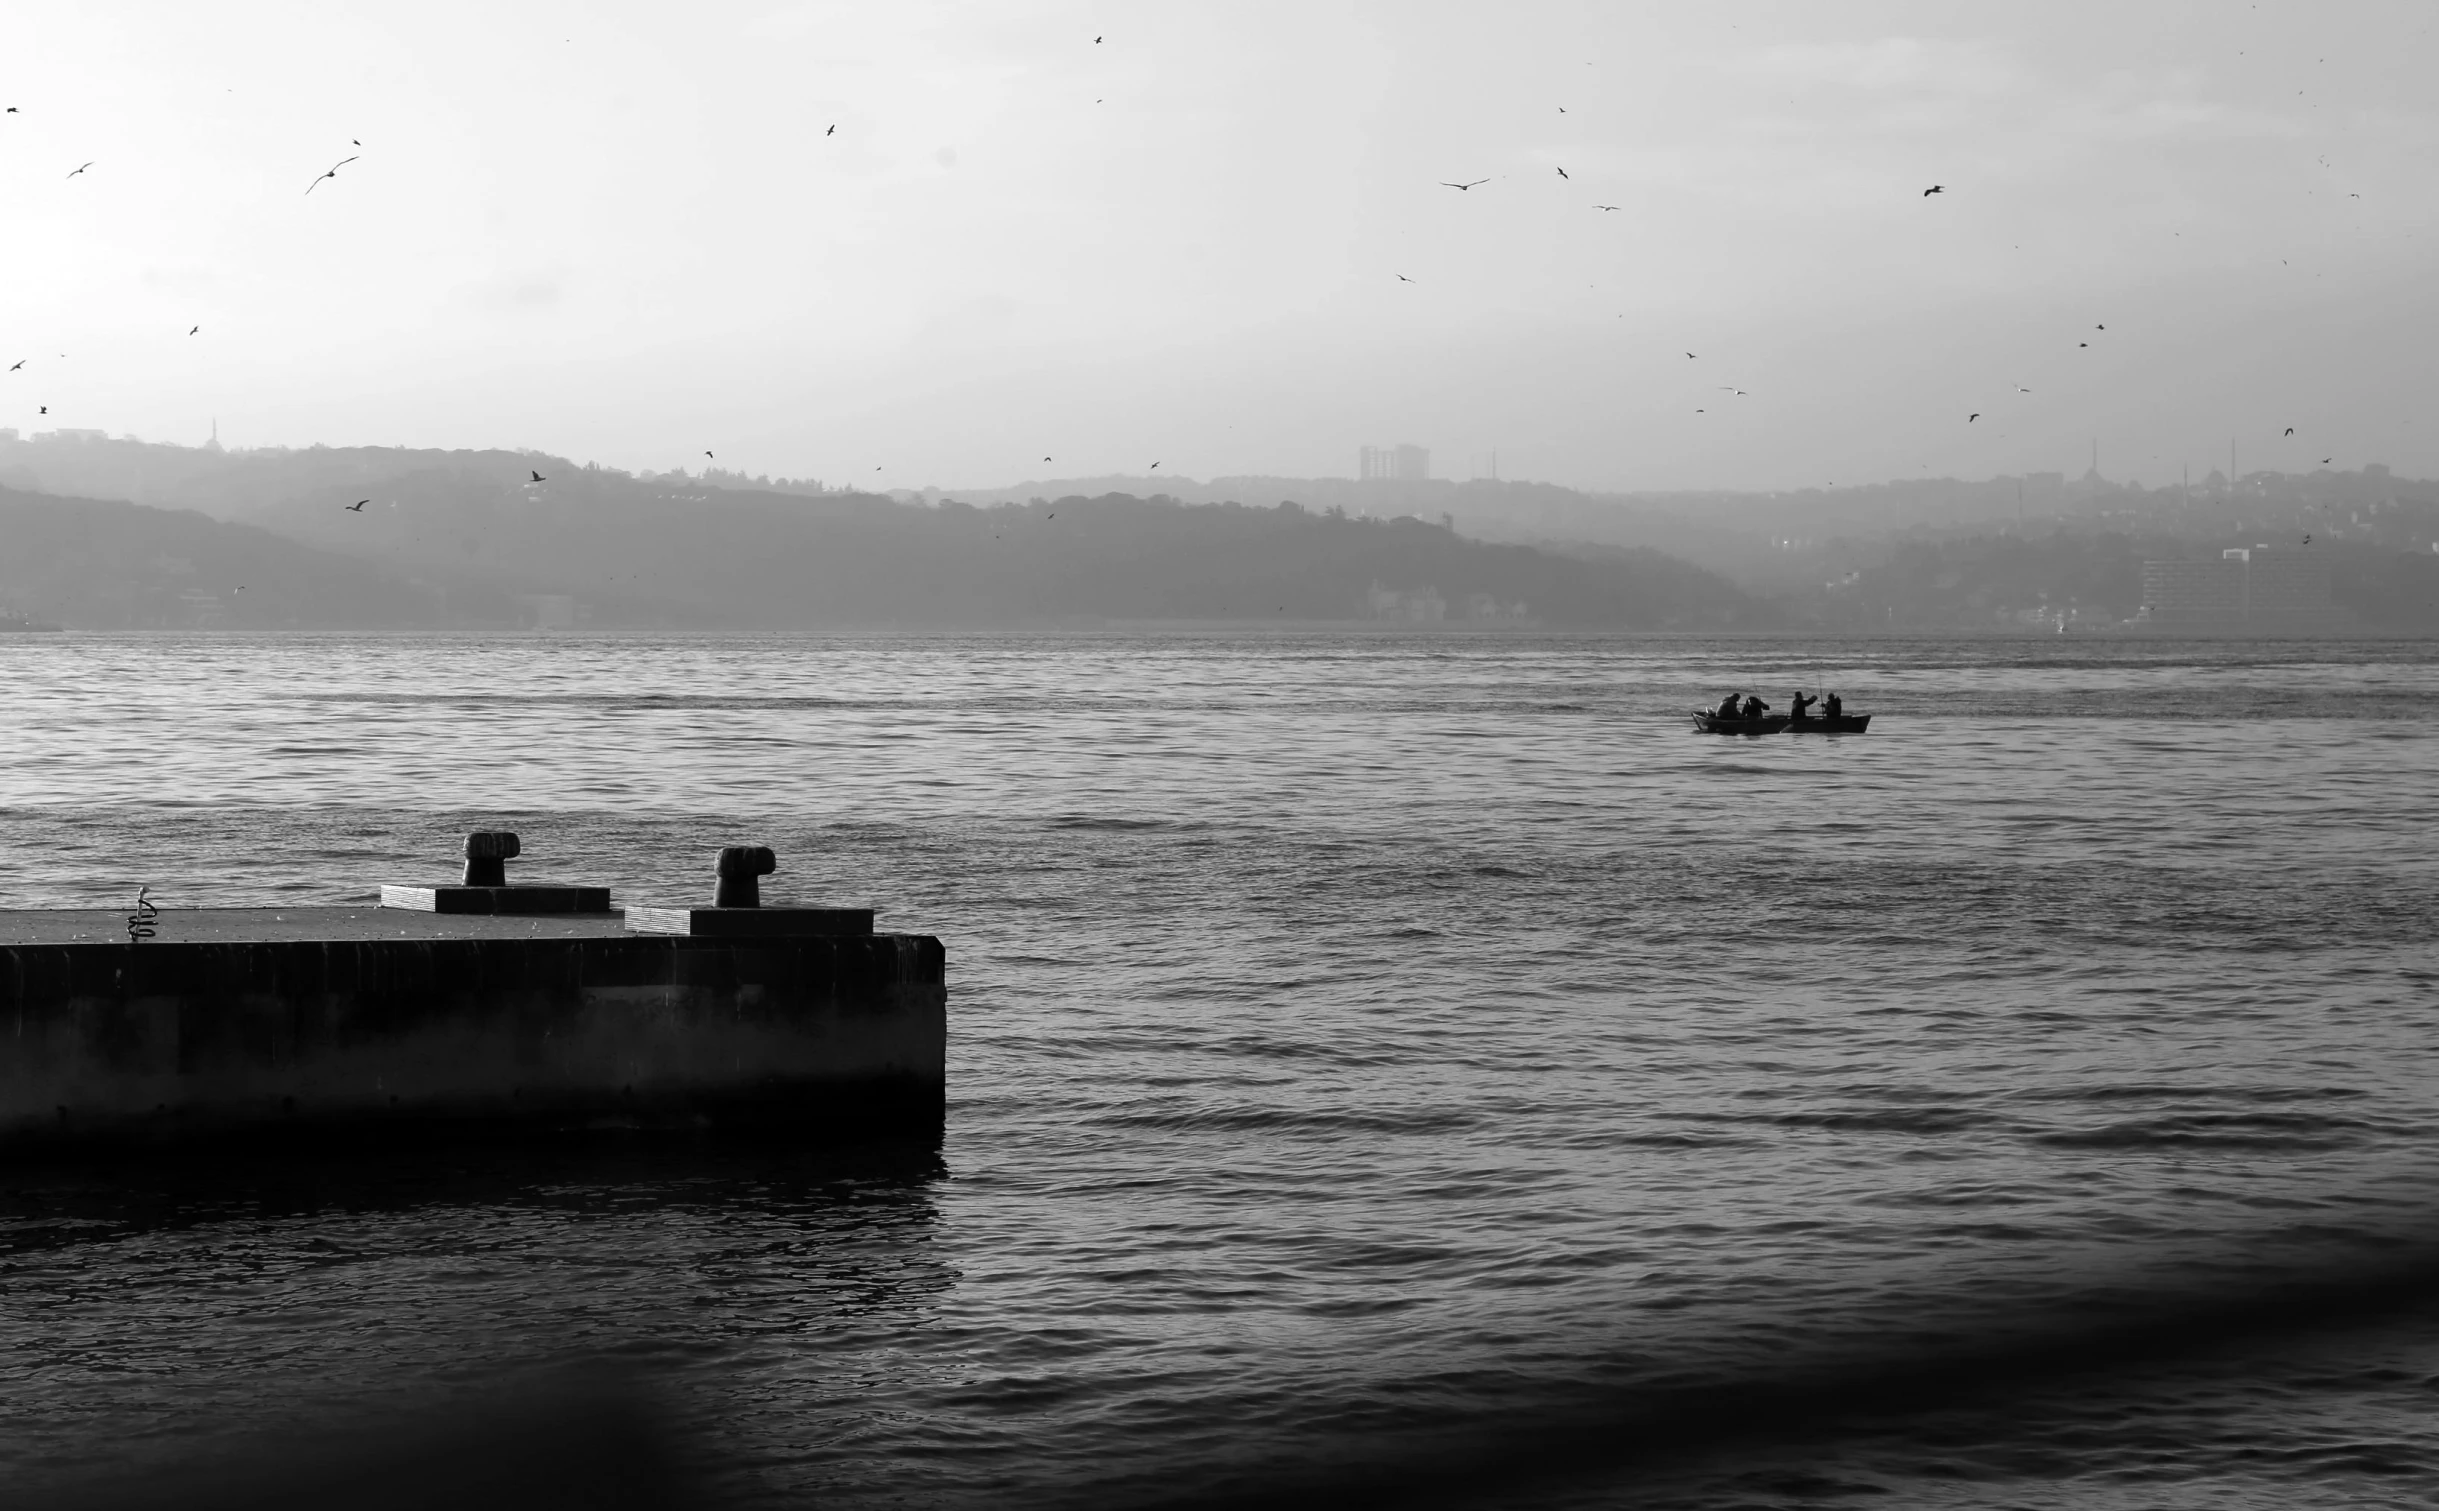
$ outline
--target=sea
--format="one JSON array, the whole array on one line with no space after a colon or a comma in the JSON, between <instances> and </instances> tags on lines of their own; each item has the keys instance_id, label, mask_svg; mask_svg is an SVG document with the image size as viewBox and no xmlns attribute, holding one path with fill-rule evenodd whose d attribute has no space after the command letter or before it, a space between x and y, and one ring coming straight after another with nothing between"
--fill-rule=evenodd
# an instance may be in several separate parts
<instances>
[{"instance_id":1,"label":"sea","mask_svg":"<svg viewBox=\"0 0 2439 1511\"><path fill-rule=\"evenodd\" d=\"M1347 1505L1438 1454L1473 1505L2228 1507L2427 1505L2439 1499L2439 1283L2319 1327L2252 1326L2087 1372L1964 1372L1955 1399L1851 1415L1758 1412L1733 1433L1545 1442L1551 1424L1638 1419L1716 1388L1972 1346L1978 1330L2086 1324L2102 1294L2141 1309L2419 1252L2439 1217L2439 644L2098 639L1709 639L1539 633L1176 632L969 635L28 636L0 639L0 907L364 903L382 882L448 879L468 829L518 831L517 878L605 883L637 902L707 896L717 847L772 845L771 899L875 906L881 929L938 935L950 961L950 1105L939 1146L756 1151L649 1142L470 1155L0 1171L0 1490L14 1501L576 1373L633 1382L729 1505L1130 1506L1300 1484ZM1697 734L1686 713L1738 690L1784 705L1796 689L1839 692L1868 735L1743 738Z\"/></svg>"}]
</instances>

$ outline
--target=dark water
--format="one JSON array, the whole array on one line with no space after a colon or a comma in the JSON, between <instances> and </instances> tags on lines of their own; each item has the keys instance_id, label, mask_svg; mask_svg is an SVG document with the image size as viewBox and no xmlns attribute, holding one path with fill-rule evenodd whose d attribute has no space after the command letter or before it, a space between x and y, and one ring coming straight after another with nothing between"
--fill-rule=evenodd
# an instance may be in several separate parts
<instances>
[{"instance_id":1,"label":"dark water","mask_svg":"<svg viewBox=\"0 0 2439 1511\"><path fill-rule=\"evenodd\" d=\"M525 877L604 880L638 901L704 891L718 844L776 845L772 896L872 902L886 926L943 935L952 963L952 1102L945 1148L796 1157L602 1149L409 1164L12 1176L0 1214L0 1475L38 1487L104 1463L165 1460L243 1430L462 1390L539 1359L611 1360L647 1375L755 1504L1043 1504L1198 1488L1226 1467L1340 1454L1723 1377L2077 1297L2098 1280L2173 1287L2351 1259L2439 1225L2439 647L2068 642L1773 644L1576 637L134 640L0 642L0 903L116 904L145 882L170 904L357 900L380 882L442 875L465 828L516 827ZM1535 1489L1536 1503L2184 1506L2428 1503L2439 1487L2439 1304L2365 1328L2267 1343L1798 1444L1750 1444L1652 1476ZM1819 680L1879 717L1868 737L1698 738L1672 710Z\"/></svg>"}]
</instances>

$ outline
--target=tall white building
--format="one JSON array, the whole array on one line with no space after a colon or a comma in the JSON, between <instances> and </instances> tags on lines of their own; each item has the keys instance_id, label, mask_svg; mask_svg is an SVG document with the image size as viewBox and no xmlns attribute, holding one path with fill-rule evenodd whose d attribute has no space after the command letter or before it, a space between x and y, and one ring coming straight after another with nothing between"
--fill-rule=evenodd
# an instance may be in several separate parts
<instances>
[{"instance_id":1,"label":"tall white building","mask_svg":"<svg viewBox=\"0 0 2439 1511\"><path fill-rule=\"evenodd\" d=\"M1392 448L1364 446L1359 449L1359 480L1423 481L1429 477L1429 451L1425 448L1409 444L1400 444Z\"/></svg>"}]
</instances>

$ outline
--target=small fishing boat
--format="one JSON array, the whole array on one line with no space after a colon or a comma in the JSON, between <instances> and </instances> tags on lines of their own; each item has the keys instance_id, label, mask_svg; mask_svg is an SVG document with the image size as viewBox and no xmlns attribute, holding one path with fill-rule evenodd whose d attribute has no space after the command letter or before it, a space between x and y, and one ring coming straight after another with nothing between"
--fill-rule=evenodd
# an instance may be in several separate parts
<instances>
[{"instance_id":1,"label":"small fishing boat","mask_svg":"<svg viewBox=\"0 0 2439 1511\"><path fill-rule=\"evenodd\" d=\"M1785 715L1766 715L1760 718L1725 719L1713 712L1697 710L1692 715L1696 729L1701 732L1720 734L1765 735L1779 732L1789 727L1790 719Z\"/></svg>"},{"instance_id":2,"label":"small fishing boat","mask_svg":"<svg viewBox=\"0 0 2439 1511\"><path fill-rule=\"evenodd\" d=\"M1836 717L1814 716L1788 722L1787 729L1789 733L1862 733L1866 731L1871 718L1870 714L1842 714Z\"/></svg>"}]
</instances>

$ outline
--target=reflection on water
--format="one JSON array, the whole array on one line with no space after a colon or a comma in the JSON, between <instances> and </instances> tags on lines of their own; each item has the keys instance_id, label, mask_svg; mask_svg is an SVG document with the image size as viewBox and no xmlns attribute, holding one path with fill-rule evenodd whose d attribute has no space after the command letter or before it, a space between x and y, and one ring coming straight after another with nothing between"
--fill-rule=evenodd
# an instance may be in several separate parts
<instances>
[{"instance_id":1,"label":"reflection on water","mask_svg":"<svg viewBox=\"0 0 2439 1511\"><path fill-rule=\"evenodd\" d=\"M218 1156L13 1169L0 1204L0 1283L8 1300L8 1466L21 1490L190 1461L232 1442L254 1449L267 1423L311 1436L429 1412L454 1393L546 1367L604 1360L660 1385L681 1426L738 1468L812 1432L788 1460L815 1464L838 1450L817 1440L818 1396L895 1367L893 1339L931 1324L956 1272L936 1243L938 1153L916 1145L775 1154L681 1142L590 1141L569 1147L358 1156ZM779 1404L729 1387L775 1349L820 1390Z\"/></svg>"}]
</instances>

